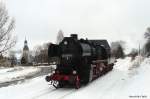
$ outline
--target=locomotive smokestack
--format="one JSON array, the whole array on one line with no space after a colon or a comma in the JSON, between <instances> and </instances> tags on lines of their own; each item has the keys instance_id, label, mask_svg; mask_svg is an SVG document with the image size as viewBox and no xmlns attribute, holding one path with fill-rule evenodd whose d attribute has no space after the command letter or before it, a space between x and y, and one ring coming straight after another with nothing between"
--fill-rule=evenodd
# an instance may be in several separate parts
<instances>
[{"instance_id":1,"label":"locomotive smokestack","mask_svg":"<svg viewBox=\"0 0 150 99\"><path fill-rule=\"evenodd\" d=\"M70 35L73 39L78 40L78 35L76 34L72 34Z\"/></svg>"}]
</instances>

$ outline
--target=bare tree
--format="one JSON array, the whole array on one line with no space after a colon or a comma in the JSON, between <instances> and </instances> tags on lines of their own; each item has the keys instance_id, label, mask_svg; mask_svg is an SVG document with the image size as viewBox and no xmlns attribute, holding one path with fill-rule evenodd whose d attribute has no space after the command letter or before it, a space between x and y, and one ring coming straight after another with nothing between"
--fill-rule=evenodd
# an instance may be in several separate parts
<instances>
[{"instance_id":1,"label":"bare tree","mask_svg":"<svg viewBox=\"0 0 150 99\"><path fill-rule=\"evenodd\" d=\"M50 44L51 43L45 43L44 45L43 43L43 48L42 53L43 51L42 55L45 63L49 63L48 52L48 48Z\"/></svg>"},{"instance_id":2,"label":"bare tree","mask_svg":"<svg viewBox=\"0 0 150 99\"><path fill-rule=\"evenodd\" d=\"M42 49L42 47L40 46L35 46L33 51L34 53L33 58L34 56L34 63L39 64L37 63L41 63L41 59L40 52Z\"/></svg>"},{"instance_id":3,"label":"bare tree","mask_svg":"<svg viewBox=\"0 0 150 99\"><path fill-rule=\"evenodd\" d=\"M16 37L12 36L12 31L14 28L15 23L14 19L9 17L8 12L6 9L5 5L1 3L0 4L0 54L2 54L11 48L16 44Z\"/></svg>"},{"instance_id":4,"label":"bare tree","mask_svg":"<svg viewBox=\"0 0 150 99\"><path fill-rule=\"evenodd\" d=\"M17 59L14 51L10 51L9 54L9 58L11 62L11 65L12 67L16 65L17 63Z\"/></svg>"},{"instance_id":5,"label":"bare tree","mask_svg":"<svg viewBox=\"0 0 150 99\"><path fill-rule=\"evenodd\" d=\"M35 47L33 53L34 51L34 61L37 65L39 63L43 64L44 63L48 63L49 65L48 52L48 47L50 43L46 43L42 44L44 45L38 46Z\"/></svg>"}]
</instances>

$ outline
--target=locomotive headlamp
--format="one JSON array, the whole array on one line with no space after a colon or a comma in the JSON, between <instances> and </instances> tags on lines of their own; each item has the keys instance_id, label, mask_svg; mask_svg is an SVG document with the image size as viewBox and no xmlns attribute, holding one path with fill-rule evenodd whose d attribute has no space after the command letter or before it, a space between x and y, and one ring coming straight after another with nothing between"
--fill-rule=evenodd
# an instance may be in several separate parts
<instances>
[{"instance_id":1,"label":"locomotive headlamp","mask_svg":"<svg viewBox=\"0 0 150 99\"><path fill-rule=\"evenodd\" d=\"M74 70L73 69L73 74L77 74L78 73Z\"/></svg>"},{"instance_id":2,"label":"locomotive headlamp","mask_svg":"<svg viewBox=\"0 0 150 99\"><path fill-rule=\"evenodd\" d=\"M69 43L66 41L64 41L64 45L67 45Z\"/></svg>"}]
</instances>

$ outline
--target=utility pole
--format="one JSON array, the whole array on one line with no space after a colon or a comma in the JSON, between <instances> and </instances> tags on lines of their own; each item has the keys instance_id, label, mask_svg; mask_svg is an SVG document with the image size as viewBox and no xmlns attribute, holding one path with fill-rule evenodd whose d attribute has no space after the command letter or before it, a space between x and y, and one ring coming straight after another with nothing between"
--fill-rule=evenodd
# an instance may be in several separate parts
<instances>
[{"instance_id":1,"label":"utility pole","mask_svg":"<svg viewBox=\"0 0 150 99\"><path fill-rule=\"evenodd\" d=\"M140 44L139 42L139 46L138 50L139 48L138 55L141 56Z\"/></svg>"},{"instance_id":2,"label":"utility pole","mask_svg":"<svg viewBox=\"0 0 150 99\"><path fill-rule=\"evenodd\" d=\"M139 42L138 54L139 60L139 64L141 64L141 51L140 44Z\"/></svg>"}]
</instances>

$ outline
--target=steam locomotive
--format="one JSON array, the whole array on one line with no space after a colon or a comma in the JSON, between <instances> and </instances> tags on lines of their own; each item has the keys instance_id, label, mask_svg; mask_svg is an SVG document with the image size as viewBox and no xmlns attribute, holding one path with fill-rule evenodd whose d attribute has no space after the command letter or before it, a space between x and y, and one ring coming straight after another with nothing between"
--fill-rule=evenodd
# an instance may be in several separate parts
<instances>
[{"instance_id":1,"label":"steam locomotive","mask_svg":"<svg viewBox=\"0 0 150 99\"><path fill-rule=\"evenodd\" d=\"M98 40L78 39L78 35L76 34L71 34L71 36L69 37L64 37L64 39L58 44L50 44L49 48L48 49L48 54L49 58L54 58L54 57L59 59L59 61L56 66L55 72L51 75L46 76L46 81L53 85L53 86L57 88L61 88L67 86L72 86L78 89L79 87L80 89L81 85L85 85L92 81L93 80L105 74L113 69L113 63L111 63L109 62L110 56L110 47L107 41L108 40Z\"/></svg>"}]
</instances>

